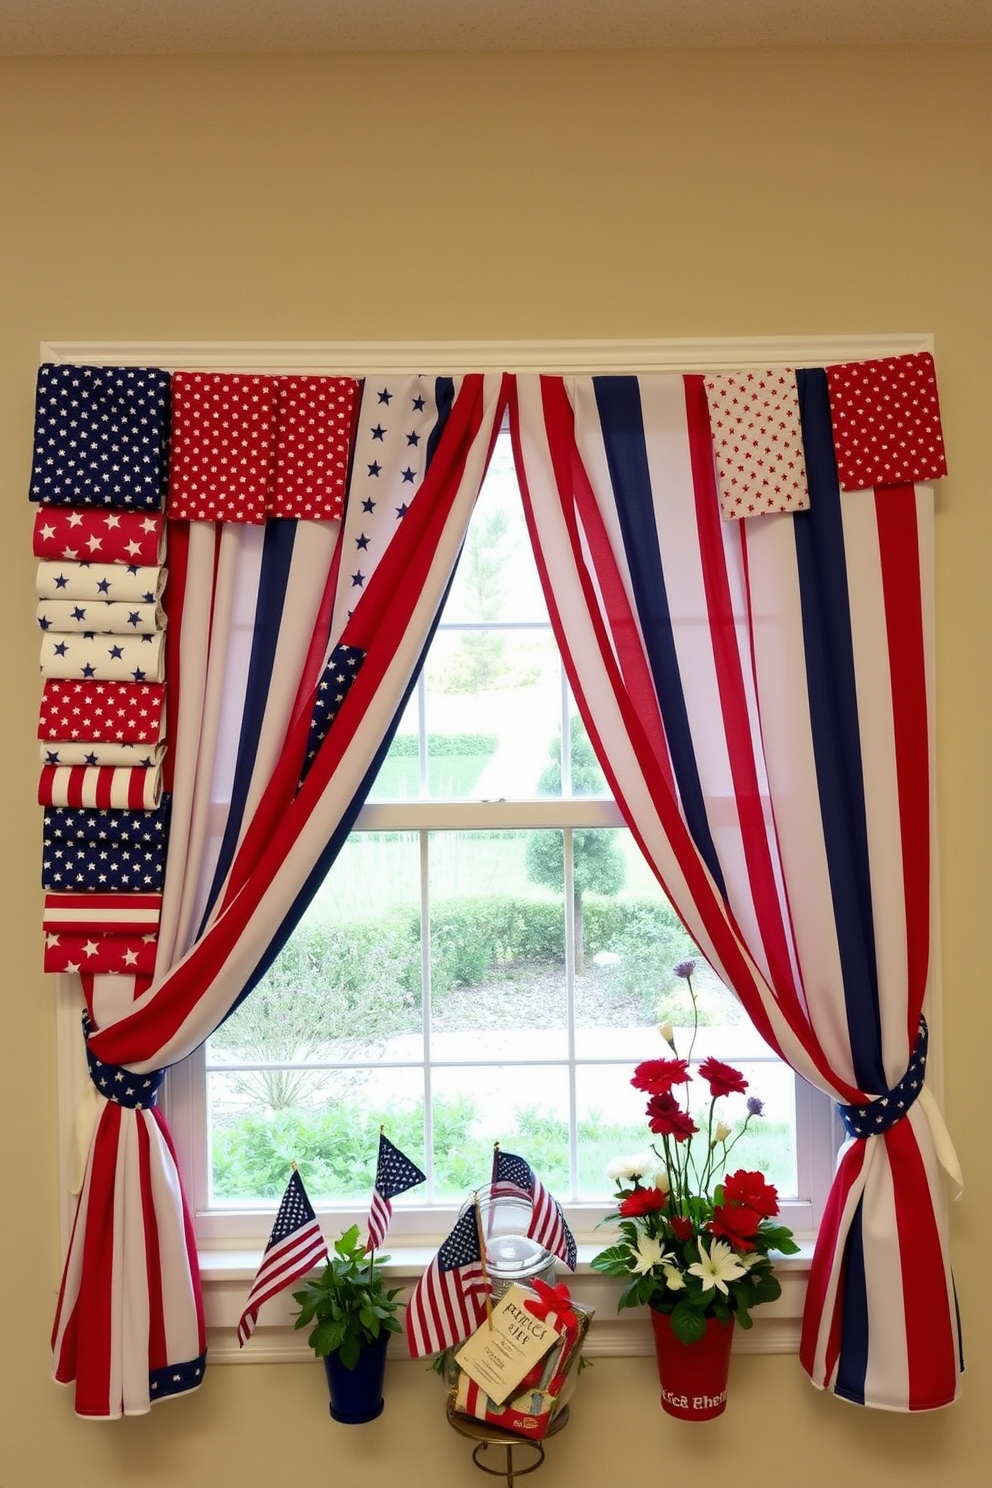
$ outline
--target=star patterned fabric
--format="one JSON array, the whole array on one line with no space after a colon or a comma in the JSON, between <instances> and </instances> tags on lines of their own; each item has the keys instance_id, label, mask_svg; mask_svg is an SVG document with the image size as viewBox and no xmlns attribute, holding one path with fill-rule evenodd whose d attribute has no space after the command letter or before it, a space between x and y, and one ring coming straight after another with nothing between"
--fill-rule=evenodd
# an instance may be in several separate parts
<instances>
[{"instance_id":1,"label":"star patterned fabric","mask_svg":"<svg viewBox=\"0 0 992 1488\"><path fill-rule=\"evenodd\" d=\"M86 601L63 599L52 599L39 602L36 613L37 622L42 631L76 632L100 635L138 635L153 634L164 629L167 621L161 605L138 602L112 601Z\"/></svg>"},{"instance_id":2,"label":"star patterned fabric","mask_svg":"<svg viewBox=\"0 0 992 1488\"><path fill-rule=\"evenodd\" d=\"M39 714L38 737L43 740L109 742L144 744L161 740L164 728L165 684L87 681L64 681L49 679L44 683Z\"/></svg>"},{"instance_id":3,"label":"star patterned fabric","mask_svg":"<svg viewBox=\"0 0 992 1488\"><path fill-rule=\"evenodd\" d=\"M915 353L883 359L834 365L826 368L832 429L841 489L847 491L937 479L946 475L947 469L934 364L930 353Z\"/></svg>"},{"instance_id":4,"label":"star patterned fabric","mask_svg":"<svg viewBox=\"0 0 992 1488\"><path fill-rule=\"evenodd\" d=\"M719 485L721 508L725 519L737 519L762 514L804 510L810 505L802 443L798 394L794 369L783 368L715 374L704 378Z\"/></svg>"},{"instance_id":5,"label":"star patterned fabric","mask_svg":"<svg viewBox=\"0 0 992 1488\"><path fill-rule=\"evenodd\" d=\"M117 934L103 929L86 932L61 931L45 933L42 970L50 974L82 973L88 975L153 976L158 942L158 934Z\"/></svg>"},{"instance_id":6,"label":"star patterned fabric","mask_svg":"<svg viewBox=\"0 0 992 1488\"><path fill-rule=\"evenodd\" d=\"M42 635L40 658L41 673L44 678L91 680L142 683L163 681L165 660L164 632L149 634L100 636L88 633L70 634L46 631Z\"/></svg>"},{"instance_id":7,"label":"star patterned fabric","mask_svg":"<svg viewBox=\"0 0 992 1488\"><path fill-rule=\"evenodd\" d=\"M35 439L29 499L50 505L149 509L162 509L167 469L166 452L169 422L169 374L158 369L98 367L46 363L39 369L36 392Z\"/></svg>"},{"instance_id":8,"label":"star patterned fabric","mask_svg":"<svg viewBox=\"0 0 992 1488\"><path fill-rule=\"evenodd\" d=\"M264 522L267 516L326 520L341 517L358 383L353 378L281 377L218 373L177 372L173 379L173 420L168 515L172 520Z\"/></svg>"},{"instance_id":9,"label":"star patterned fabric","mask_svg":"<svg viewBox=\"0 0 992 1488\"><path fill-rule=\"evenodd\" d=\"M42 765L81 766L96 766L118 768L146 768L162 765L166 747L162 741L146 745L89 740L83 741L45 740L38 746Z\"/></svg>"},{"instance_id":10,"label":"star patterned fabric","mask_svg":"<svg viewBox=\"0 0 992 1488\"><path fill-rule=\"evenodd\" d=\"M165 523L161 513L125 510L101 511L90 509L40 507L35 517L33 540L34 557L57 561L70 560L148 566L162 565L165 549Z\"/></svg>"},{"instance_id":11,"label":"star patterned fabric","mask_svg":"<svg viewBox=\"0 0 992 1488\"><path fill-rule=\"evenodd\" d=\"M163 594L167 573L164 568L153 566L42 560L38 565L36 573L36 593L39 600L50 599L139 603L155 603Z\"/></svg>"}]
</instances>

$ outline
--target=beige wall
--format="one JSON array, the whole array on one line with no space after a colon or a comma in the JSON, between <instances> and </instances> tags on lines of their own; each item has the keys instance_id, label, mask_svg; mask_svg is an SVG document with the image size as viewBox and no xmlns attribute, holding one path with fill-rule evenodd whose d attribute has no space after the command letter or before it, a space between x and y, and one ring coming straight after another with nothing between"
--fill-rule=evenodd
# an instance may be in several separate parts
<instances>
[{"instance_id":1,"label":"beige wall","mask_svg":"<svg viewBox=\"0 0 992 1488\"><path fill-rule=\"evenodd\" d=\"M34 371L39 339L351 339L558 338L933 331L952 474L938 493L939 731L948 1117L971 1185L954 1213L954 1254L969 1363L962 1402L939 1415L910 1419L860 1411L814 1392L791 1357L737 1358L728 1415L707 1428L680 1427L659 1415L650 1360L600 1361L582 1381L569 1430L550 1446L541 1488L655 1480L689 1471L699 1488L731 1479L819 1485L870 1478L877 1488L988 1484L989 1300L988 1063L992 1022L987 982L990 701L992 502L980 454L987 426L992 157L992 51L823 51L808 53L370 57L9 64L0 68L4 171L0 193L0 490L10 526L0 551L6 688L0 747L3 770L4 1058L0 1152L8 1179L0 1239L0 1488L223 1482L258 1488L304 1476L311 1481L456 1485L475 1478L465 1444L444 1426L440 1390L419 1365L392 1364L387 1412L378 1425L352 1432L329 1423L319 1366L214 1368L199 1395L110 1427L76 1421L68 1394L48 1382L47 1338L58 1279L53 997L40 968L39 830L34 733L38 692L27 484Z\"/></svg>"}]
</instances>

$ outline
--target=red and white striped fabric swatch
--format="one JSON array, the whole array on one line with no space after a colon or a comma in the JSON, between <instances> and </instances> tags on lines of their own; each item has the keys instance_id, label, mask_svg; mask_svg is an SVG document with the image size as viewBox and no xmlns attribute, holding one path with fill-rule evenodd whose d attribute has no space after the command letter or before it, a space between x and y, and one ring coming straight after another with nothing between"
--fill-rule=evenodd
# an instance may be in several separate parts
<instances>
[{"instance_id":1,"label":"red and white striped fabric swatch","mask_svg":"<svg viewBox=\"0 0 992 1488\"><path fill-rule=\"evenodd\" d=\"M915 353L890 358L834 365L826 368L832 428L841 490L845 491L938 479L946 475L947 469L934 364L930 353Z\"/></svg>"},{"instance_id":2,"label":"red and white striped fabric swatch","mask_svg":"<svg viewBox=\"0 0 992 1488\"><path fill-rule=\"evenodd\" d=\"M165 550L165 522L162 513L122 509L103 511L88 508L50 507L39 508L34 521L33 551L36 558L49 560L66 560L148 566L160 566Z\"/></svg>"},{"instance_id":3,"label":"red and white striped fabric swatch","mask_svg":"<svg viewBox=\"0 0 992 1488\"><path fill-rule=\"evenodd\" d=\"M262 522L269 516L328 520L338 518L342 513L358 384L353 378L280 377L219 373L177 372L173 378L169 516L172 520Z\"/></svg>"},{"instance_id":4,"label":"red and white striped fabric swatch","mask_svg":"<svg viewBox=\"0 0 992 1488\"><path fill-rule=\"evenodd\" d=\"M718 477L722 513L725 519L738 519L761 514L805 510L809 501L795 372L792 367L713 374L704 378Z\"/></svg>"},{"instance_id":5,"label":"red and white striped fabric swatch","mask_svg":"<svg viewBox=\"0 0 992 1488\"><path fill-rule=\"evenodd\" d=\"M158 741L163 735L165 723L165 683L90 682L49 679L44 682L39 715L38 738L48 740L71 740L141 744Z\"/></svg>"},{"instance_id":6,"label":"red and white striped fabric swatch","mask_svg":"<svg viewBox=\"0 0 992 1488\"><path fill-rule=\"evenodd\" d=\"M85 933L100 930L121 934L142 935L158 932L162 898L159 893L47 892L44 897L43 926L46 934L53 932Z\"/></svg>"},{"instance_id":7,"label":"red and white striped fabric swatch","mask_svg":"<svg viewBox=\"0 0 992 1488\"><path fill-rule=\"evenodd\" d=\"M38 804L49 806L139 810L154 810L160 805L162 792L162 773L160 767L134 768L121 768L42 766L38 789Z\"/></svg>"}]
</instances>

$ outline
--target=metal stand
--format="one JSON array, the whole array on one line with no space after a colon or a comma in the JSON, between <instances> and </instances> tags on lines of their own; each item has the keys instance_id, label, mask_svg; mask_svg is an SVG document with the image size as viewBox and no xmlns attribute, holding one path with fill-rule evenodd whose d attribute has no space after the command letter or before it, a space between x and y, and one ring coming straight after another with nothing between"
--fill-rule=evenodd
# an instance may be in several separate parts
<instances>
[{"instance_id":1,"label":"metal stand","mask_svg":"<svg viewBox=\"0 0 992 1488\"><path fill-rule=\"evenodd\" d=\"M448 1423L460 1434L476 1442L472 1455L475 1465L486 1474L504 1478L508 1488L513 1488L517 1478L537 1470L545 1458L543 1442L501 1431L485 1423L453 1412L449 1403L447 1410ZM567 1424L570 1408L566 1405L555 1417L548 1429L545 1439L557 1433ZM490 1448L503 1449L505 1453L505 1464L502 1468L488 1465L482 1458L488 1456ZM523 1466L516 1466L513 1453L524 1450L537 1455Z\"/></svg>"}]
</instances>

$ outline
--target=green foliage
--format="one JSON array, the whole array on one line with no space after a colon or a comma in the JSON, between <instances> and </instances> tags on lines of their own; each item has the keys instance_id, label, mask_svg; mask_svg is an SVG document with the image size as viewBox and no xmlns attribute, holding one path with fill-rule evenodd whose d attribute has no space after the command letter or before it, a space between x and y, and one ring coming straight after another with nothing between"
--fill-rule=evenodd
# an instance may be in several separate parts
<instances>
[{"instance_id":1,"label":"green foliage","mask_svg":"<svg viewBox=\"0 0 992 1488\"><path fill-rule=\"evenodd\" d=\"M496 749L498 742L497 735L476 733L461 733L454 735L428 733L427 738L427 752L429 757L490 756ZM412 733L395 735L387 756L397 758L418 758L418 736Z\"/></svg>"},{"instance_id":2,"label":"green foliage","mask_svg":"<svg viewBox=\"0 0 992 1488\"><path fill-rule=\"evenodd\" d=\"M399 1333L401 1328L395 1314L401 1304L395 1300L400 1289L387 1289L380 1266L390 1258L380 1255L378 1265L366 1252L357 1225L353 1225L334 1243L332 1255L320 1275L307 1281L301 1290L292 1295L301 1308L294 1325L297 1330L313 1325L307 1341L318 1357L337 1353L345 1368L353 1369L363 1349L376 1341L383 1332Z\"/></svg>"}]
</instances>

